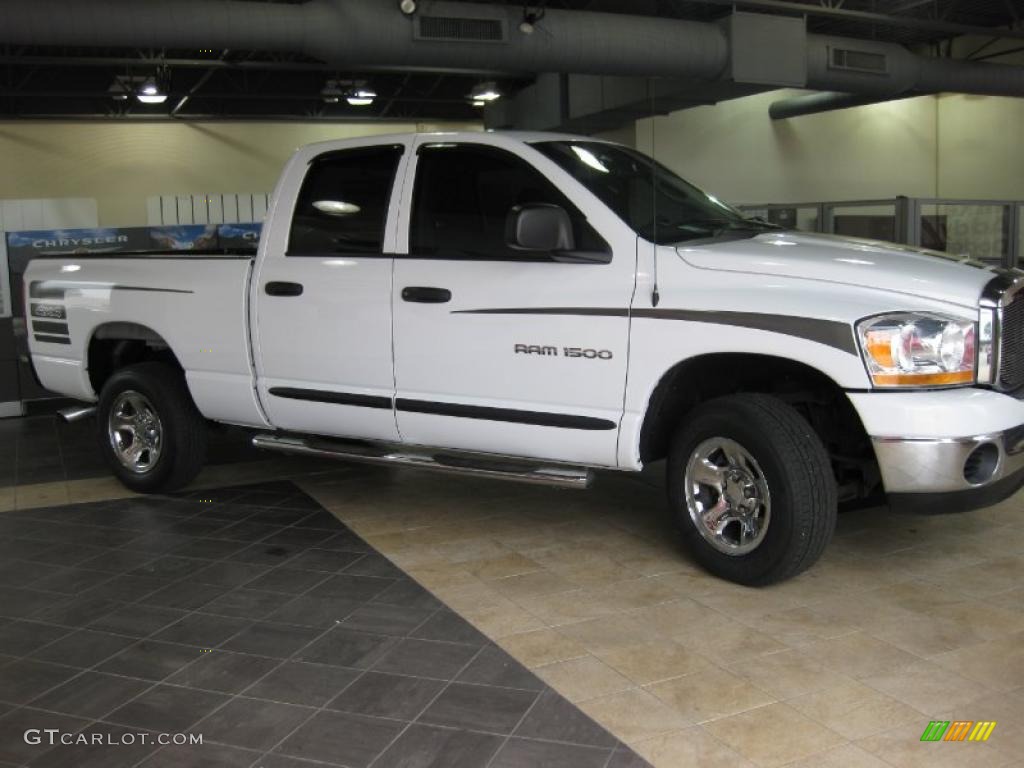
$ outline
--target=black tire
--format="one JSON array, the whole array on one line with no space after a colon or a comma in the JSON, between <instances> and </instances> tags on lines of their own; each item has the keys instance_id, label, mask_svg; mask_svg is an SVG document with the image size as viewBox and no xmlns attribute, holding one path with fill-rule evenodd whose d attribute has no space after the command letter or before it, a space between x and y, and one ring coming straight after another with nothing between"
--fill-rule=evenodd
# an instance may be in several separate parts
<instances>
[{"instance_id":1,"label":"black tire","mask_svg":"<svg viewBox=\"0 0 1024 768\"><path fill-rule=\"evenodd\" d=\"M196 477L205 462L207 447L207 425L190 397L182 372L171 366L158 362L145 362L121 368L109 378L102 389L96 413L97 434L100 450L111 470L126 487L141 493L169 492L180 488ZM133 471L122 464L110 438L109 428L111 411L120 396L131 391L140 394L152 405L160 424L160 451L149 467L141 471Z\"/></svg>"},{"instance_id":2,"label":"black tire","mask_svg":"<svg viewBox=\"0 0 1024 768\"><path fill-rule=\"evenodd\" d=\"M667 468L668 493L673 516L693 557L711 573L732 582L752 586L767 585L793 577L815 563L834 533L837 515L837 491L827 451L809 424L794 408L773 397L756 394L736 394L715 399L699 406L684 420L673 437ZM749 552L738 554L720 551L703 536L690 515L684 479L688 462L695 451L718 437L738 443L758 464L770 496L770 516L759 543Z\"/></svg>"}]
</instances>

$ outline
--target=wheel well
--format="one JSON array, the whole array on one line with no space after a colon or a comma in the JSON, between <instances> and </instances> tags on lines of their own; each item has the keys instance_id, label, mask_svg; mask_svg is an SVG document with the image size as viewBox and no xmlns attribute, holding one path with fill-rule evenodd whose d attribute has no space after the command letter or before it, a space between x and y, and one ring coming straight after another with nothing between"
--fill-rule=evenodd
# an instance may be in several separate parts
<instances>
[{"instance_id":1,"label":"wheel well","mask_svg":"<svg viewBox=\"0 0 1024 768\"><path fill-rule=\"evenodd\" d=\"M842 500L867 497L880 488L880 478L870 440L857 413L845 392L829 377L808 365L788 359L758 354L721 353L700 356L681 362L665 373L652 394L641 431L640 456L644 464L667 456L672 435L680 422L699 404L717 397L743 392L770 394L795 407L811 425L829 453Z\"/></svg>"},{"instance_id":2,"label":"wheel well","mask_svg":"<svg viewBox=\"0 0 1024 768\"><path fill-rule=\"evenodd\" d=\"M95 331L89 344L87 355L88 374L93 391L98 395L111 375L123 367L137 363L151 361L165 362L182 371L182 367L167 343L159 334L140 324L121 322L115 322L99 326Z\"/></svg>"}]
</instances>

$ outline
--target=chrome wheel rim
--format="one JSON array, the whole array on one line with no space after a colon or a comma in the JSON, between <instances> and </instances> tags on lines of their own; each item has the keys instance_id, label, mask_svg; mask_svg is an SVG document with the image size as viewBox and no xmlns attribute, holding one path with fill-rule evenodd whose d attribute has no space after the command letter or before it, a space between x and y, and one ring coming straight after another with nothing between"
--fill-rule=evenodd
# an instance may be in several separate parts
<instances>
[{"instance_id":1,"label":"chrome wheel rim","mask_svg":"<svg viewBox=\"0 0 1024 768\"><path fill-rule=\"evenodd\" d=\"M686 501L690 518L700 535L719 552L735 556L747 554L757 548L764 539L770 521L771 509L770 493L763 472L755 459L743 446L731 439L720 437L713 437L703 441L694 449L687 463L684 477Z\"/></svg>"},{"instance_id":2,"label":"chrome wheel rim","mask_svg":"<svg viewBox=\"0 0 1024 768\"><path fill-rule=\"evenodd\" d=\"M110 409L108 419L108 435L111 448L121 465L135 474L143 474L152 470L159 459L162 449L163 427L156 410L145 396L135 391L127 390L117 396Z\"/></svg>"}]
</instances>

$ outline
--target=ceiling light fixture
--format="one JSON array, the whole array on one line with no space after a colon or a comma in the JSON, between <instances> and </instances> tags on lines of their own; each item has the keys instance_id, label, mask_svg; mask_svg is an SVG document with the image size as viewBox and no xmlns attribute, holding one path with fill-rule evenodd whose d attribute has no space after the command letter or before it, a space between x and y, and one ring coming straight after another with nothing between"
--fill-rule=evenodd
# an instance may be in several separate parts
<instances>
[{"instance_id":1,"label":"ceiling light fixture","mask_svg":"<svg viewBox=\"0 0 1024 768\"><path fill-rule=\"evenodd\" d=\"M349 105L356 106L368 106L372 104L377 97L377 93L373 89L365 87L360 87L349 91L346 96L346 100Z\"/></svg>"},{"instance_id":2,"label":"ceiling light fixture","mask_svg":"<svg viewBox=\"0 0 1024 768\"><path fill-rule=\"evenodd\" d=\"M474 87L468 97L475 102L480 101L485 103L494 101L500 98L501 94L495 82L491 81L489 82L481 83Z\"/></svg>"},{"instance_id":3,"label":"ceiling light fixture","mask_svg":"<svg viewBox=\"0 0 1024 768\"><path fill-rule=\"evenodd\" d=\"M524 5L522 20L519 26L520 32L525 35L532 35L536 28L536 26L545 15L545 8L539 7L535 10L531 10L528 5Z\"/></svg>"},{"instance_id":4,"label":"ceiling light fixture","mask_svg":"<svg viewBox=\"0 0 1024 768\"><path fill-rule=\"evenodd\" d=\"M413 15L417 9L417 3L413 0L400 0L399 4L399 8L402 13L407 16Z\"/></svg>"},{"instance_id":5,"label":"ceiling light fixture","mask_svg":"<svg viewBox=\"0 0 1024 768\"><path fill-rule=\"evenodd\" d=\"M168 98L167 94L157 83L156 79L151 77L144 81L135 94L138 101L145 104L163 104Z\"/></svg>"}]
</instances>

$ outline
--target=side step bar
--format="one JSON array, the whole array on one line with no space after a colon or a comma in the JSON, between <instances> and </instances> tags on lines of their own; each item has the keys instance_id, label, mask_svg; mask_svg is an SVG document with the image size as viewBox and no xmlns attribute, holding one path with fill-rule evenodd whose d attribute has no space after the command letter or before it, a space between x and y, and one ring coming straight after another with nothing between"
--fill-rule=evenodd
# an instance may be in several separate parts
<instances>
[{"instance_id":1,"label":"side step bar","mask_svg":"<svg viewBox=\"0 0 1024 768\"><path fill-rule=\"evenodd\" d=\"M474 454L422 453L406 450L391 450L379 448L368 444L267 435L257 435L251 441L255 447L295 454L386 465L394 465L442 471L460 474L576 489L587 489L592 479L592 473L585 468L536 465L493 457L485 457Z\"/></svg>"},{"instance_id":2,"label":"side step bar","mask_svg":"<svg viewBox=\"0 0 1024 768\"><path fill-rule=\"evenodd\" d=\"M67 423L73 423L90 417L94 415L96 411L96 406L75 406L63 409L57 412L59 417Z\"/></svg>"}]
</instances>

